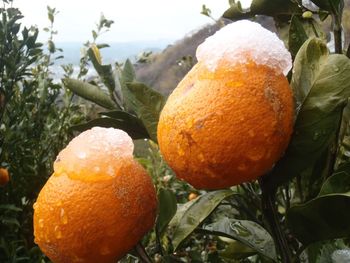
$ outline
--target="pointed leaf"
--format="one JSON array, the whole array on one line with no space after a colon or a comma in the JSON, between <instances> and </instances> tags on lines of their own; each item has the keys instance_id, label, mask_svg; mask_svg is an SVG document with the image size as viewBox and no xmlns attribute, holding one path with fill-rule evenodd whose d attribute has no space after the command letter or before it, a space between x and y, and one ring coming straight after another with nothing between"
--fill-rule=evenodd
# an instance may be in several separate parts
<instances>
[{"instance_id":1,"label":"pointed leaf","mask_svg":"<svg viewBox=\"0 0 350 263\"><path fill-rule=\"evenodd\" d=\"M72 129L81 132L96 126L104 127L108 128L110 127L123 130L131 137L134 139L138 139L149 138L147 131L143 129L142 123L140 126L139 120L135 117L129 114L125 113L125 116L121 116L117 119L113 118L99 118L95 119L83 124L77 125L70 128Z\"/></svg>"},{"instance_id":2,"label":"pointed leaf","mask_svg":"<svg viewBox=\"0 0 350 263\"><path fill-rule=\"evenodd\" d=\"M307 40L300 49L294 62L293 71L293 77L291 83L292 89L297 101L297 106L300 106L304 101L310 92L313 86L320 74L321 68L327 59L329 53L328 52L327 47L325 43L319 39L315 38L310 38L312 39Z\"/></svg>"},{"instance_id":3,"label":"pointed leaf","mask_svg":"<svg viewBox=\"0 0 350 263\"><path fill-rule=\"evenodd\" d=\"M308 38L308 37L303 26L301 18L299 16L293 15L290 23L289 34L289 40L288 42L289 46L289 50L291 53L293 57L295 57L300 48L303 44Z\"/></svg>"},{"instance_id":4,"label":"pointed leaf","mask_svg":"<svg viewBox=\"0 0 350 263\"><path fill-rule=\"evenodd\" d=\"M288 148L284 156L276 165L270 177L270 184L274 186L280 185L298 175L308 167L317 161L324 152L334 140L336 131L341 119L342 111L350 94L350 61L345 55L331 55L327 56L325 52L326 47L323 43L316 39L310 39L301 48L295 60L292 87L300 104L300 108L294 128L294 133Z\"/></svg>"},{"instance_id":5,"label":"pointed leaf","mask_svg":"<svg viewBox=\"0 0 350 263\"><path fill-rule=\"evenodd\" d=\"M141 119L149 134L151 139L157 143L157 128L160 112L164 105L165 101L164 97L161 94L154 90L141 83L134 82L132 83L126 83L127 91L124 97L129 109L135 112L137 116Z\"/></svg>"},{"instance_id":6,"label":"pointed leaf","mask_svg":"<svg viewBox=\"0 0 350 263\"><path fill-rule=\"evenodd\" d=\"M320 196L306 203L292 207L288 210L287 217L287 223L293 234L304 244L308 244L319 241L331 239L348 237L350 234L350 209L349 211L350 203L350 192L342 194L329 194Z\"/></svg>"},{"instance_id":7,"label":"pointed leaf","mask_svg":"<svg viewBox=\"0 0 350 263\"><path fill-rule=\"evenodd\" d=\"M22 210L22 209L12 204L2 204L4 205L0 205L0 210L5 210L17 212L21 212Z\"/></svg>"},{"instance_id":8,"label":"pointed leaf","mask_svg":"<svg viewBox=\"0 0 350 263\"><path fill-rule=\"evenodd\" d=\"M327 179L322 186L321 190L320 191L319 196L336 193L345 193L350 192L350 177L349 170L347 171L341 171L336 173Z\"/></svg>"},{"instance_id":9,"label":"pointed leaf","mask_svg":"<svg viewBox=\"0 0 350 263\"><path fill-rule=\"evenodd\" d=\"M114 91L116 86L114 77L112 67L111 65L102 65L101 56L99 50L96 45L92 45L87 51L90 59L96 71L100 77L103 83L108 89L111 93Z\"/></svg>"},{"instance_id":10,"label":"pointed leaf","mask_svg":"<svg viewBox=\"0 0 350 263\"><path fill-rule=\"evenodd\" d=\"M116 107L115 103L111 100L109 96L98 87L89 83L78 80L67 78L62 80L65 86L73 92L78 95L103 107L108 109L112 109L116 108Z\"/></svg>"},{"instance_id":11,"label":"pointed leaf","mask_svg":"<svg viewBox=\"0 0 350 263\"><path fill-rule=\"evenodd\" d=\"M252 249L257 252L275 261L277 260L277 257L274 242L272 238L268 232L262 227L256 223L251 221L246 220L242 220L230 219L226 217L216 222L206 226L203 228L209 232L210 234L222 236L230 238L239 241Z\"/></svg>"},{"instance_id":12,"label":"pointed leaf","mask_svg":"<svg viewBox=\"0 0 350 263\"><path fill-rule=\"evenodd\" d=\"M122 71L122 76L124 83L131 82L135 81L136 74L133 66L130 60L128 59L127 59L124 65L124 67Z\"/></svg>"},{"instance_id":13,"label":"pointed leaf","mask_svg":"<svg viewBox=\"0 0 350 263\"><path fill-rule=\"evenodd\" d=\"M175 194L170 190L162 188L160 188L158 194L159 210L159 214L157 220L156 226L158 230L158 233L162 234L166 228L169 223L176 213L177 209L177 202Z\"/></svg>"},{"instance_id":14,"label":"pointed leaf","mask_svg":"<svg viewBox=\"0 0 350 263\"><path fill-rule=\"evenodd\" d=\"M175 229L172 242L175 251L179 246L196 228L198 226L209 216L220 203L222 200L235 193L230 190L218 190L199 196L193 203L185 212L182 216L178 224Z\"/></svg>"}]
</instances>

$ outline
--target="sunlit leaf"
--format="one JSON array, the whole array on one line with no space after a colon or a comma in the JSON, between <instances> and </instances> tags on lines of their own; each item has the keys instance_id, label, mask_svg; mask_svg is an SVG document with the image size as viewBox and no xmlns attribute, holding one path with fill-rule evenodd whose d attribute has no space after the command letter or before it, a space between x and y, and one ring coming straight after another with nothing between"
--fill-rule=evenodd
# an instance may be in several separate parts
<instances>
[{"instance_id":1,"label":"sunlit leaf","mask_svg":"<svg viewBox=\"0 0 350 263\"><path fill-rule=\"evenodd\" d=\"M99 50L96 45L92 45L88 50L88 54L90 59L93 64L94 67L101 79L103 83L108 89L111 93L114 91L116 86L113 72L112 67L111 65L102 65L101 56Z\"/></svg>"},{"instance_id":2,"label":"sunlit leaf","mask_svg":"<svg viewBox=\"0 0 350 263\"><path fill-rule=\"evenodd\" d=\"M192 205L184 212L175 229L172 241L175 251L183 241L204 221L214 210L220 203L224 199L235 193L230 190L218 190L202 195L195 199Z\"/></svg>"},{"instance_id":3,"label":"sunlit leaf","mask_svg":"<svg viewBox=\"0 0 350 263\"><path fill-rule=\"evenodd\" d=\"M65 86L73 92L78 95L103 107L109 109L114 109L117 107L115 103L111 100L109 96L98 87L89 83L74 79L67 78L62 80Z\"/></svg>"}]
</instances>

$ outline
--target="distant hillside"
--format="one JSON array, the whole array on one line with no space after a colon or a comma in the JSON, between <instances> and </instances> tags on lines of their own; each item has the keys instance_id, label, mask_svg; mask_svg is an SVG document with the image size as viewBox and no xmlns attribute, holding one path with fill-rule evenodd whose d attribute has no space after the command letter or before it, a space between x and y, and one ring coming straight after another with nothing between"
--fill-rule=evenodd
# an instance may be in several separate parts
<instances>
[{"instance_id":1,"label":"distant hillside","mask_svg":"<svg viewBox=\"0 0 350 263\"><path fill-rule=\"evenodd\" d=\"M193 65L196 62L195 53L197 46L205 40L209 36L216 32L219 28L218 23L213 25L209 25L190 35L172 45L168 46L163 52L153 55L148 63L138 64L136 66L137 79L156 89L165 95L167 95L175 88L177 84L189 70Z\"/></svg>"}]
</instances>

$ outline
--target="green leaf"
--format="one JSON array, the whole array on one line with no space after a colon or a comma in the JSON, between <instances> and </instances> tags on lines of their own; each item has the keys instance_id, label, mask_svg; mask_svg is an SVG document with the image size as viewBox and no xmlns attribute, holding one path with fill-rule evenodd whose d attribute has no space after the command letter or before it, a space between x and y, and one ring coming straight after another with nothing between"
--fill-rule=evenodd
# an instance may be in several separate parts
<instances>
[{"instance_id":1,"label":"green leaf","mask_svg":"<svg viewBox=\"0 0 350 263\"><path fill-rule=\"evenodd\" d=\"M114 109L116 108L116 104L111 100L109 96L98 87L89 83L74 79L67 78L62 80L65 86L73 92L78 95L103 107L109 109Z\"/></svg>"},{"instance_id":2,"label":"green leaf","mask_svg":"<svg viewBox=\"0 0 350 263\"><path fill-rule=\"evenodd\" d=\"M252 13L255 15L264 15L271 16L284 15L288 14L290 15L297 12L300 12L300 10L296 4L289 0L253 0L250 8Z\"/></svg>"},{"instance_id":3,"label":"green leaf","mask_svg":"<svg viewBox=\"0 0 350 263\"><path fill-rule=\"evenodd\" d=\"M306 41L299 51L295 59L293 76L291 84L297 101L297 117L294 128L294 133L292 137L288 148L284 156L276 165L270 176L270 185L277 186L282 184L300 174L308 167L317 161L334 140L336 131L339 124L343 109L350 94L350 61L345 55L327 55L326 45L318 39L311 39Z\"/></svg>"},{"instance_id":4,"label":"green leaf","mask_svg":"<svg viewBox=\"0 0 350 263\"><path fill-rule=\"evenodd\" d=\"M228 219L227 217L209 225L205 226L205 230L209 231L210 234L222 236L230 238L239 241L245 245L249 247L260 254L266 257L275 261L277 260L277 257L274 242L272 238L268 232L262 227L256 223L251 221L245 220Z\"/></svg>"},{"instance_id":5,"label":"green leaf","mask_svg":"<svg viewBox=\"0 0 350 263\"><path fill-rule=\"evenodd\" d=\"M134 139L138 139L149 138L149 136L139 119L125 112L120 112L119 117L115 118L110 118L108 117L95 119L83 124L72 126L71 129L81 132L96 126L104 127L108 128L110 127L123 130L131 137Z\"/></svg>"},{"instance_id":6,"label":"green leaf","mask_svg":"<svg viewBox=\"0 0 350 263\"><path fill-rule=\"evenodd\" d=\"M90 59L96 71L100 77L103 83L108 89L111 94L112 94L116 87L115 82L113 71L111 65L102 65L100 60L101 60L97 46L92 46L87 50Z\"/></svg>"},{"instance_id":7,"label":"green leaf","mask_svg":"<svg viewBox=\"0 0 350 263\"><path fill-rule=\"evenodd\" d=\"M350 174L347 173L343 171L338 173L337 173L328 178L322 186L322 187L320 191L319 196L335 193L345 193L350 192Z\"/></svg>"},{"instance_id":8,"label":"green leaf","mask_svg":"<svg viewBox=\"0 0 350 263\"><path fill-rule=\"evenodd\" d=\"M149 134L151 139L157 143L157 128L160 112L163 107L165 102L165 98L161 94L142 83L133 82L131 83L126 83L127 91L124 95L124 99L128 107L127 108L135 112L137 116L141 119Z\"/></svg>"},{"instance_id":9,"label":"green leaf","mask_svg":"<svg viewBox=\"0 0 350 263\"><path fill-rule=\"evenodd\" d=\"M122 71L122 77L124 82L131 82L135 81L136 74L133 66L130 60L128 59L127 59L124 65L124 67Z\"/></svg>"},{"instance_id":10,"label":"green leaf","mask_svg":"<svg viewBox=\"0 0 350 263\"><path fill-rule=\"evenodd\" d=\"M348 248L344 243L342 240L329 240L331 241L313 243L306 248L303 253L307 259L308 261L306 262L319 263L342 263L349 262L349 260L338 261L343 258L346 259L343 254L345 254L341 252L346 252ZM350 256L350 252L347 252L348 256Z\"/></svg>"},{"instance_id":11,"label":"green leaf","mask_svg":"<svg viewBox=\"0 0 350 263\"><path fill-rule=\"evenodd\" d=\"M250 12L246 11L243 10L240 2L235 3L231 4L230 8L225 11L222 17L233 20L246 19L251 17L254 15Z\"/></svg>"},{"instance_id":12,"label":"green leaf","mask_svg":"<svg viewBox=\"0 0 350 263\"><path fill-rule=\"evenodd\" d=\"M183 214L178 224L175 228L172 241L175 251L183 241L209 216L220 203L224 199L235 193L230 190L218 190L202 195L195 199L193 203Z\"/></svg>"},{"instance_id":13,"label":"green leaf","mask_svg":"<svg viewBox=\"0 0 350 263\"><path fill-rule=\"evenodd\" d=\"M223 18L227 18L232 20L245 19L252 17L256 15L263 15L270 16L274 17L282 15L291 15L295 13L302 13L298 5L288 0L253 0L249 10L243 10L241 6L240 2L234 3L236 2L230 4L230 8L223 14Z\"/></svg>"},{"instance_id":14,"label":"green leaf","mask_svg":"<svg viewBox=\"0 0 350 263\"><path fill-rule=\"evenodd\" d=\"M333 8L337 9L340 3L340 0L311 0L312 2L322 9L328 11L333 11Z\"/></svg>"},{"instance_id":15,"label":"green leaf","mask_svg":"<svg viewBox=\"0 0 350 263\"><path fill-rule=\"evenodd\" d=\"M289 46L289 50L291 53L294 58L302 45L308 38L308 37L303 26L301 18L299 16L293 15L290 23L289 34L289 40L288 42Z\"/></svg>"},{"instance_id":16,"label":"green leaf","mask_svg":"<svg viewBox=\"0 0 350 263\"><path fill-rule=\"evenodd\" d=\"M22 210L22 209L12 204L3 204L5 205L0 205L0 210L5 210L17 212L21 212Z\"/></svg>"},{"instance_id":17,"label":"green leaf","mask_svg":"<svg viewBox=\"0 0 350 263\"><path fill-rule=\"evenodd\" d=\"M181 218L182 218L184 214L189 208L196 200L197 199L193 199L193 200L187 202L183 204L178 204L177 206L177 210L175 215L169 223L169 227L174 228L174 229L180 224Z\"/></svg>"},{"instance_id":18,"label":"green leaf","mask_svg":"<svg viewBox=\"0 0 350 263\"><path fill-rule=\"evenodd\" d=\"M342 125L339 134L340 145L338 149L338 152L336 161L337 171L340 167L337 166L343 166L345 163L345 166L349 166L350 160L350 105L349 102L345 108L344 108L343 112L342 121ZM347 171L349 171L348 168Z\"/></svg>"},{"instance_id":19,"label":"green leaf","mask_svg":"<svg viewBox=\"0 0 350 263\"><path fill-rule=\"evenodd\" d=\"M326 44L321 40L316 38L312 38L305 42L302 47L299 51L295 59L293 69L293 76L291 84L292 89L297 101L298 105L302 104L306 99L318 78L323 76L320 75L322 68L326 62L329 53Z\"/></svg>"},{"instance_id":20,"label":"green leaf","mask_svg":"<svg viewBox=\"0 0 350 263\"><path fill-rule=\"evenodd\" d=\"M257 252L248 246L245 245L240 242L233 240L227 244L224 250L220 250L219 253L220 257L229 261L233 259L240 260L254 255L258 253Z\"/></svg>"},{"instance_id":21,"label":"green leaf","mask_svg":"<svg viewBox=\"0 0 350 263\"><path fill-rule=\"evenodd\" d=\"M177 209L177 202L175 194L170 190L162 188L160 188L158 192L159 212L156 224L157 229L159 234L162 234L166 228L169 223L176 213Z\"/></svg>"},{"instance_id":22,"label":"green leaf","mask_svg":"<svg viewBox=\"0 0 350 263\"><path fill-rule=\"evenodd\" d=\"M20 224L17 219L8 217L9 218L5 217L2 217L4 218L0 218L0 223L6 226L13 226L20 227Z\"/></svg>"},{"instance_id":23,"label":"green leaf","mask_svg":"<svg viewBox=\"0 0 350 263\"><path fill-rule=\"evenodd\" d=\"M287 213L287 223L293 234L304 244L308 244L319 241L331 239L348 237L350 234L350 209L349 211L350 203L350 192L342 194L329 194L320 196L304 204L294 206L289 209Z\"/></svg>"}]
</instances>

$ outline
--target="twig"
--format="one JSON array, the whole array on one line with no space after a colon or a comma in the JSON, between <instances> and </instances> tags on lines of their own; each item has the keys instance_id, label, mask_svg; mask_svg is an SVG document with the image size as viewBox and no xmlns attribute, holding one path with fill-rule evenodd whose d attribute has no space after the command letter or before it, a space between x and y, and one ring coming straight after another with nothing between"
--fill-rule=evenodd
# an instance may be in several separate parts
<instances>
[{"instance_id":1,"label":"twig","mask_svg":"<svg viewBox=\"0 0 350 263\"><path fill-rule=\"evenodd\" d=\"M141 262L146 263L152 263L152 261L148 255L144 247L141 243L140 241L135 247L135 250Z\"/></svg>"},{"instance_id":2,"label":"twig","mask_svg":"<svg viewBox=\"0 0 350 263\"><path fill-rule=\"evenodd\" d=\"M163 249L160 238L161 237L161 233L160 233L158 228L156 225L155 229L156 233L156 240L157 250L160 254L162 257L164 254Z\"/></svg>"},{"instance_id":3,"label":"twig","mask_svg":"<svg viewBox=\"0 0 350 263\"><path fill-rule=\"evenodd\" d=\"M277 247L277 250L281 257L281 262L286 263L291 263L292 261L291 253L288 244L286 237L280 226L280 224L275 203L276 188L269 188L266 182L264 177L259 179L259 183L262 191L262 211L265 218L269 225L270 231Z\"/></svg>"}]
</instances>

